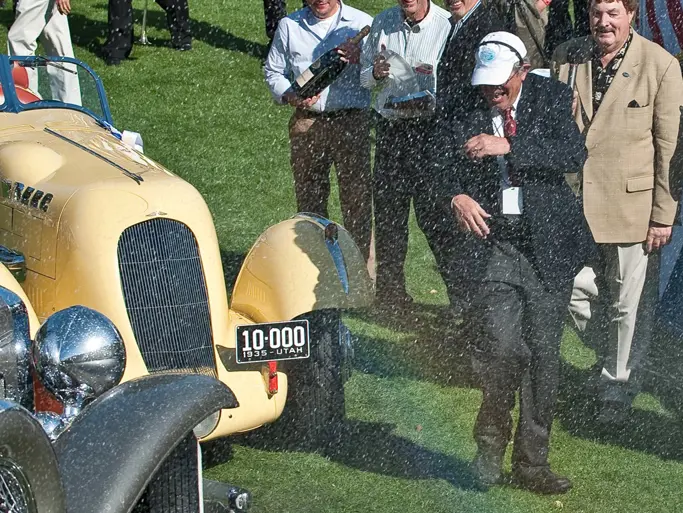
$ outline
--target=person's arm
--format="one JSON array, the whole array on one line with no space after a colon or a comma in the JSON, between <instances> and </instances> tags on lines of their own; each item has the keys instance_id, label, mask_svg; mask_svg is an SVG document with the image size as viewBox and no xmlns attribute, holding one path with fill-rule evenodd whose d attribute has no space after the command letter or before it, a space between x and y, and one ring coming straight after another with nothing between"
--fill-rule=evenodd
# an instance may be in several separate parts
<instances>
[{"instance_id":1,"label":"person's arm","mask_svg":"<svg viewBox=\"0 0 683 513\"><path fill-rule=\"evenodd\" d=\"M681 105L683 94L683 80L678 62L672 59L662 79L654 101L653 124L653 143L655 147L653 205L650 217L650 224L645 241L646 249L648 253L661 248L670 242L673 224L676 216L678 203L675 192L681 179L678 159L676 155L677 144L680 139Z\"/></svg>"},{"instance_id":2,"label":"person's arm","mask_svg":"<svg viewBox=\"0 0 683 513\"><path fill-rule=\"evenodd\" d=\"M547 110L544 116L544 123L529 130L524 130L522 134L510 138L510 150L508 157L511 164L518 170L522 172L526 169L534 171L542 170L553 175L578 172L582 169L587 157L585 141L578 128L572 114L572 91L565 86L544 89L547 93L554 96L549 103Z\"/></svg>"},{"instance_id":3,"label":"person's arm","mask_svg":"<svg viewBox=\"0 0 683 513\"><path fill-rule=\"evenodd\" d=\"M59 13L66 15L70 14L71 10L70 0L56 0L56 3Z\"/></svg>"},{"instance_id":4,"label":"person's arm","mask_svg":"<svg viewBox=\"0 0 683 513\"><path fill-rule=\"evenodd\" d=\"M672 159L674 155L679 137L681 114L681 104L683 100L683 80L678 62L673 58L661 81L653 106L653 143L655 147L655 179L653 195L653 204L650 221L664 225L670 226L674 223L677 207L677 202L672 193L672 186L675 190L683 177L677 165L671 168Z\"/></svg>"},{"instance_id":5,"label":"person's arm","mask_svg":"<svg viewBox=\"0 0 683 513\"><path fill-rule=\"evenodd\" d=\"M378 83L373 74L375 60L379 53L379 41L381 30L378 22L379 16L373 20L371 30L364 43L362 49L360 63L361 68L360 75L360 83L362 87L369 89L375 87Z\"/></svg>"},{"instance_id":6,"label":"person's arm","mask_svg":"<svg viewBox=\"0 0 683 513\"><path fill-rule=\"evenodd\" d=\"M283 104L287 102L282 98L291 87L289 63L287 53L287 46L288 33L284 18L280 22L274 36L272 44L264 65L265 80L272 95L276 103Z\"/></svg>"}]
</instances>

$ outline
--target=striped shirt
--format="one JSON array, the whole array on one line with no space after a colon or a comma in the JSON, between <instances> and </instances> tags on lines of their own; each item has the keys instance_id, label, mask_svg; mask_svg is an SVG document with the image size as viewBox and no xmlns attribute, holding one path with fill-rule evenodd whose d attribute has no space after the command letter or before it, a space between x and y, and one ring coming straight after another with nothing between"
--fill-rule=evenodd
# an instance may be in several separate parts
<instances>
[{"instance_id":1,"label":"striped shirt","mask_svg":"<svg viewBox=\"0 0 683 513\"><path fill-rule=\"evenodd\" d=\"M394 111L382 108L378 101L391 95L394 85L390 79L378 81L373 78L373 63L375 58L381 51L382 45L403 57L415 71L420 90L436 91L436 68L451 30L450 13L430 2L428 15L420 22L412 25L408 24L400 7L396 6L381 12L374 20L371 31L363 48L361 59L361 72L360 81L362 86L368 88L379 86L383 88L382 92L374 101L374 107L383 117L395 117ZM397 89L395 96L403 96L403 92Z\"/></svg>"}]
</instances>

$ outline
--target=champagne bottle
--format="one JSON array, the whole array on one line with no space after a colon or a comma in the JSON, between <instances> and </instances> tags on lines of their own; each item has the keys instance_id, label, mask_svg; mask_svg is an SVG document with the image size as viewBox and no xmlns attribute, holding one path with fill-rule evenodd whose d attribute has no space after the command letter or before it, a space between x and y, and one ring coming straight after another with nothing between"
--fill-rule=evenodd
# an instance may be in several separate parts
<instances>
[{"instance_id":1,"label":"champagne bottle","mask_svg":"<svg viewBox=\"0 0 683 513\"><path fill-rule=\"evenodd\" d=\"M299 98L304 99L310 98L317 95L336 80L346 67L347 63L343 61L336 48L325 53L319 58L294 81L292 85L292 91L296 93ZM350 43L357 44L370 32L370 26L366 26L357 33L357 35L350 39Z\"/></svg>"}]
</instances>

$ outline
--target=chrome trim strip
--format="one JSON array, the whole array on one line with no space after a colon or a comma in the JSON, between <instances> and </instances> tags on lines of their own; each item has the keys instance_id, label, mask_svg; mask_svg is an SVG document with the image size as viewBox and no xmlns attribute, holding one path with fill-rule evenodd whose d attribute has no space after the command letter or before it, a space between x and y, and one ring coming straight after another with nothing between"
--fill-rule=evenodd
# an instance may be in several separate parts
<instances>
[{"instance_id":1,"label":"chrome trim strip","mask_svg":"<svg viewBox=\"0 0 683 513\"><path fill-rule=\"evenodd\" d=\"M143 177L126 169L107 158L85 146L70 139L49 128L45 127L44 131L69 143L104 161L123 172L123 174L132 179L139 184L144 181Z\"/></svg>"},{"instance_id":2,"label":"chrome trim strip","mask_svg":"<svg viewBox=\"0 0 683 513\"><path fill-rule=\"evenodd\" d=\"M34 410L33 383L31 372L31 345L28 314L26 306L18 295L4 287L0 287L0 308L6 306L10 324L6 332L3 326L0 335L0 374L2 378L3 390L0 390L6 398L14 401L30 411Z\"/></svg>"},{"instance_id":3,"label":"chrome trim strip","mask_svg":"<svg viewBox=\"0 0 683 513\"><path fill-rule=\"evenodd\" d=\"M335 265L337 273L345 293L349 294L350 285L348 277L348 273L346 267L343 254L337 240L325 237L325 243ZM316 223L322 227L324 231L330 225L336 224L334 222L316 214L310 213L299 213L292 217L297 218L306 219Z\"/></svg>"},{"instance_id":4,"label":"chrome trim strip","mask_svg":"<svg viewBox=\"0 0 683 513\"><path fill-rule=\"evenodd\" d=\"M0 245L0 264L5 265L17 282L21 283L25 282L27 269L26 264L26 260L23 254L6 247L7 246Z\"/></svg>"}]
</instances>

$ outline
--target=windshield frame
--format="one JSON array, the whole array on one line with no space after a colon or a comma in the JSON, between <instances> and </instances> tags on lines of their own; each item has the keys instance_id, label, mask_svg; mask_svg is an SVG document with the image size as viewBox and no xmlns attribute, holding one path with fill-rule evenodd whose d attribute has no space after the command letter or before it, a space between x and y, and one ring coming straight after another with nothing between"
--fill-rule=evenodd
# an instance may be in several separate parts
<instances>
[{"instance_id":1,"label":"windshield frame","mask_svg":"<svg viewBox=\"0 0 683 513\"><path fill-rule=\"evenodd\" d=\"M104 126L114 126L104 87L100 78L87 64L75 58L52 56L48 57L42 56L15 56L1 55L0 60L0 80L5 99L4 104L0 105L0 112L18 113L24 111L31 110L57 108L66 108L79 111L88 115ZM99 101L102 114L97 114L85 107L56 100L42 100L29 103L22 103L17 97L12 76L12 67L14 62L25 63L38 62L42 60L57 63L70 63L78 66L85 70L94 80L99 97Z\"/></svg>"}]
</instances>

